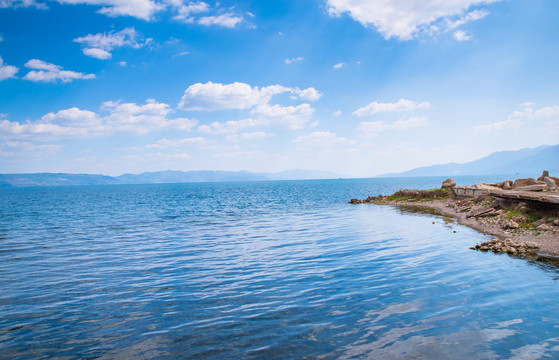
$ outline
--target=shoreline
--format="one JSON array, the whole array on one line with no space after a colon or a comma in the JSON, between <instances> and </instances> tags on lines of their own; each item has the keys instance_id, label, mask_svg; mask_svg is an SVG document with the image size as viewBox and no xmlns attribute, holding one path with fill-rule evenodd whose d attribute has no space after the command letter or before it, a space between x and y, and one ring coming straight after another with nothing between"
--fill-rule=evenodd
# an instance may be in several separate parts
<instances>
[{"instance_id":1,"label":"shoreline","mask_svg":"<svg viewBox=\"0 0 559 360\"><path fill-rule=\"evenodd\" d=\"M455 219L457 223L471 228L485 235L490 235L498 240L487 241L504 245L502 251L495 251L491 248L483 249L483 242L481 251L507 252L506 247L511 244L517 248L508 254L519 255L536 255L548 257L559 257L559 220L546 218L539 219L529 227L521 227L514 221L515 217L511 218L511 214L518 213L512 209L503 209L495 210L495 198L489 196L481 199L471 199L459 200L452 196L438 196L446 190L429 190L425 191L415 190L403 190L403 192L417 194L436 193L435 198L429 199L422 198L416 199L394 198L397 193L391 196L370 197L364 200L351 199L350 203L357 204L371 203L377 205L389 205L404 209L418 210L427 209L435 212L434 214ZM526 254L523 248L522 253L516 252L525 244L533 244L532 248ZM478 243L470 245L477 250L481 249Z\"/></svg>"}]
</instances>

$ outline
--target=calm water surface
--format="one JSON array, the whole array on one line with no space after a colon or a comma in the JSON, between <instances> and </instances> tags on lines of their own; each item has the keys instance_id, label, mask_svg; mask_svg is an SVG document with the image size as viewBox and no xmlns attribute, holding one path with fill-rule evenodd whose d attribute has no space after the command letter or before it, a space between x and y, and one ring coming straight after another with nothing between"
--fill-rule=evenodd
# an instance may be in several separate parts
<instances>
[{"instance_id":1,"label":"calm water surface","mask_svg":"<svg viewBox=\"0 0 559 360\"><path fill-rule=\"evenodd\" d=\"M9 189L0 190L0 359L176 359L260 359L383 359L406 358L431 359L522 359L559 358L559 270L546 264L468 250L489 237L433 215L406 213L391 207L346 204L349 199L390 193L400 188L438 188L442 178L419 178L245 183L148 185ZM457 182L470 185L480 179L461 178Z\"/></svg>"}]
</instances>

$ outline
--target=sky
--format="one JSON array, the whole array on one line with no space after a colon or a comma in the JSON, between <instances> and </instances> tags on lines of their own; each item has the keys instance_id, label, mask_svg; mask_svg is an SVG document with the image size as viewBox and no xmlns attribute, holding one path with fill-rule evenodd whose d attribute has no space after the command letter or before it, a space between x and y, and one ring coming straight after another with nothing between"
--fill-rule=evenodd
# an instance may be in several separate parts
<instances>
[{"instance_id":1,"label":"sky","mask_svg":"<svg viewBox=\"0 0 559 360\"><path fill-rule=\"evenodd\" d=\"M295 169L324 170L351 177L367 177L434 164L471 161L498 151L559 144L559 0L241 0L237 1L143 0L0 0L0 173L68 172L114 175L166 170L215 170L273 172Z\"/></svg>"}]
</instances>

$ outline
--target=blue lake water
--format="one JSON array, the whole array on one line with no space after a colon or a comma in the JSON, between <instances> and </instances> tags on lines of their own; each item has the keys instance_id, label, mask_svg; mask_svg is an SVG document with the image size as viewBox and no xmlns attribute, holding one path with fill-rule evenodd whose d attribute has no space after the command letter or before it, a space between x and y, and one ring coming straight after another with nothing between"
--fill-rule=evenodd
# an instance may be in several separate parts
<instances>
[{"instance_id":1,"label":"blue lake water","mask_svg":"<svg viewBox=\"0 0 559 360\"><path fill-rule=\"evenodd\" d=\"M441 178L347 180L32 188L0 189L0 359L172 359L181 358L204 359L396 359L520 359L559 358L559 270L545 263L473 251L468 248L490 237L437 216L405 212L386 206L346 204L350 199L390 193L401 188L434 188L440 186ZM457 178L458 184L505 180L498 178Z\"/></svg>"}]
</instances>

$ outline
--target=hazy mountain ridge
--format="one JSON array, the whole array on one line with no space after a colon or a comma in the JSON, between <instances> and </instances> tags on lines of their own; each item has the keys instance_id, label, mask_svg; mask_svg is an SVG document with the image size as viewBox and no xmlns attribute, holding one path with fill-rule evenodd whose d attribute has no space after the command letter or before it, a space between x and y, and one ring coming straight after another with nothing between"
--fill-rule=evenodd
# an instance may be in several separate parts
<instances>
[{"instance_id":1,"label":"hazy mountain ridge","mask_svg":"<svg viewBox=\"0 0 559 360\"><path fill-rule=\"evenodd\" d=\"M96 174L45 173L13 174L0 174L0 187L60 186L97 185L132 184L167 183L208 182L251 181L282 180L298 180L339 178L339 174L324 171L304 170L292 170L276 173L253 173L246 171L213 171L209 170L195 171L184 171L169 170L157 172L146 172L139 174L125 174L114 177Z\"/></svg>"},{"instance_id":2,"label":"hazy mountain ridge","mask_svg":"<svg viewBox=\"0 0 559 360\"><path fill-rule=\"evenodd\" d=\"M534 148L526 148L516 151L505 151L495 152L483 158L462 164L454 163L443 164L421 167L399 173L395 173L380 175L380 177L385 177L400 176L404 177L421 176L447 176L480 175L517 174L528 174L539 175L544 170L548 170L552 174L559 174L559 144L557 145L547 145Z\"/></svg>"}]
</instances>

